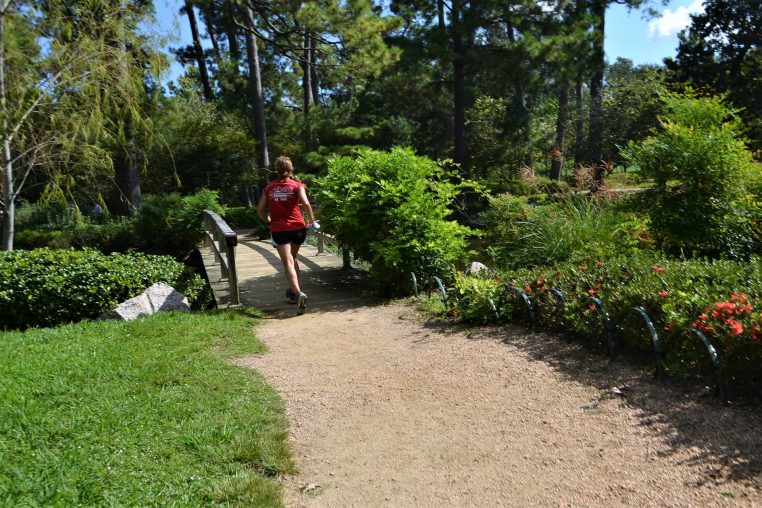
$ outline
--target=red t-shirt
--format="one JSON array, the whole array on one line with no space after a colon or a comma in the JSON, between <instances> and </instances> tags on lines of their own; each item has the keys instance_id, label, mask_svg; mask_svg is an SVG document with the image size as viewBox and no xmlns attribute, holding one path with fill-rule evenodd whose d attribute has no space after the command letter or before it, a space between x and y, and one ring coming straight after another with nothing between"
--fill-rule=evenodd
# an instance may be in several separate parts
<instances>
[{"instance_id":1,"label":"red t-shirt","mask_svg":"<svg viewBox=\"0 0 762 508\"><path fill-rule=\"evenodd\" d=\"M304 184L290 178L280 178L271 182L266 186L264 193L267 198L267 204L271 218L270 229L274 232L293 231L302 229L306 227L301 211L298 191Z\"/></svg>"}]
</instances>

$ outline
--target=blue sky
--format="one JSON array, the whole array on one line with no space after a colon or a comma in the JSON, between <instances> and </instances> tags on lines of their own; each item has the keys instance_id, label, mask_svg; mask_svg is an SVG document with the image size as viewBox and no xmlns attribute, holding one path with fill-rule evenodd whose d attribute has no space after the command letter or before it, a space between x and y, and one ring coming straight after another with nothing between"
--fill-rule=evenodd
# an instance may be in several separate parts
<instances>
[{"instance_id":1,"label":"blue sky","mask_svg":"<svg viewBox=\"0 0 762 508\"><path fill-rule=\"evenodd\" d=\"M636 65L645 64L660 64L665 57L674 56L678 41L676 34L690 23L689 15L701 10L702 0L671 0L664 6L660 0L651 0L650 6L659 12L658 18L645 18L645 9L630 10L616 3L609 7L606 18L606 33L605 46L607 57L611 63L620 57L631 59ZM173 34L177 39L167 45L175 47L190 42L190 34L187 18L177 13L183 2L179 0L155 0L157 25L154 29L161 34ZM174 62L168 80L182 74L182 67ZM199 24L203 25L202 21L198 20Z\"/></svg>"},{"instance_id":2,"label":"blue sky","mask_svg":"<svg viewBox=\"0 0 762 508\"><path fill-rule=\"evenodd\" d=\"M607 57L611 63L618 57L629 58L637 65L644 64L660 64L663 58L675 55L678 42L677 33L691 23L689 15L703 10L701 0L672 0L665 6L658 1L652 0L652 5L660 14L659 18L644 19L645 9L628 11L624 6L616 4L610 6L606 16L606 33L605 46Z\"/></svg>"}]
</instances>

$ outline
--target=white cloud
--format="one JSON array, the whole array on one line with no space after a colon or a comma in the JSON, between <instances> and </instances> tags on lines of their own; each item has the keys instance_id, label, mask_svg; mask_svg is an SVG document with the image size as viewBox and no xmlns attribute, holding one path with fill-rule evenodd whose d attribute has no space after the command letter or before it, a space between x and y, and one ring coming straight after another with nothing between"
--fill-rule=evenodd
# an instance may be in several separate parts
<instances>
[{"instance_id":1,"label":"white cloud","mask_svg":"<svg viewBox=\"0 0 762 508\"><path fill-rule=\"evenodd\" d=\"M670 37L689 25L691 21L689 15L704 12L703 0L693 0L690 5L678 7L674 12L668 8L664 10L659 18L649 22L648 27L648 35L649 39Z\"/></svg>"}]
</instances>

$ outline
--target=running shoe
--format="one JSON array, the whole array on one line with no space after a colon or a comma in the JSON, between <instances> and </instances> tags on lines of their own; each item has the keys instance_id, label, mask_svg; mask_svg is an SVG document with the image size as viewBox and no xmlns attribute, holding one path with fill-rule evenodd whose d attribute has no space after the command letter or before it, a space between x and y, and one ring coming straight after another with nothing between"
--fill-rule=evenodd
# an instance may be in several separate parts
<instances>
[{"instance_id":1,"label":"running shoe","mask_svg":"<svg viewBox=\"0 0 762 508\"><path fill-rule=\"evenodd\" d=\"M287 302L291 304L296 304L297 302L297 297L294 293L289 287L286 291L286 294Z\"/></svg>"},{"instance_id":2,"label":"running shoe","mask_svg":"<svg viewBox=\"0 0 762 508\"><path fill-rule=\"evenodd\" d=\"M301 292L300 293L298 297L297 314L298 315L303 315L306 310L307 299L307 295L305 293Z\"/></svg>"}]
</instances>

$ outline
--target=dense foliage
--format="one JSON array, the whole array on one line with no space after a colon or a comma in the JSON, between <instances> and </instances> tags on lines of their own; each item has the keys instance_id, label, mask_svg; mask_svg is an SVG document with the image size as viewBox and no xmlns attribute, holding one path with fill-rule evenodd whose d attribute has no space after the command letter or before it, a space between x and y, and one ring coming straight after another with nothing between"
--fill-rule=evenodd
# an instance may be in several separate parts
<instances>
[{"instance_id":1,"label":"dense foliage","mask_svg":"<svg viewBox=\"0 0 762 508\"><path fill-rule=\"evenodd\" d=\"M399 281L408 279L411 271L423 276L448 273L450 265L461 260L466 253L470 229L448 219L457 196L466 183L453 183L456 174L427 158L416 156L411 149L394 148L390 153L367 150L361 150L356 158L338 157L331 160L327 175L319 180L316 198L322 223L326 231L334 235L359 258L371 264L370 272L378 288L383 292L394 293L404 289L399 286Z\"/></svg>"},{"instance_id":2,"label":"dense foliage","mask_svg":"<svg viewBox=\"0 0 762 508\"><path fill-rule=\"evenodd\" d=\"M218 192L202 188L193 194L182 196L177 192L160 195L144 195L144 204L133 218L98 216L91 213L84 215L78 210L69 208L65 200L53 199L19 206L18 234L16 239L17 247L27 249L44 247L59 248L76 248L91 247L107 253L140 250L158 254L171 255L183 260L203 239L204 228L202 211L208 209L224 215L225 210L219 203Z\"/></svg>"},{"instance_id":3,"label":"dense foliage","mask_svg":"<svg viewBox=\"0 0 762 508\"><path fill-rule=\"evenodd\" d=\"M482 215L486 226L487 251L498 266L522 267L536 265L551 265L574 258L593 255L604 256L636 250L644 245L640 236L646 228L636 215L612 204L583 195L565 196L558 201L542 206L529 206L525 198L505 194L490 198L490 208Z\"/></svg>"},{"instance_id":4,"label":"dense foliage","mask_svg":"<svg viewBox=\"0 0 762 508\"><path fill-rule=\"evenodd\" d=\"M199 308L208 303L209 296L205 282L182 264L169 257L133 254L117 254L106 255L91 249L78 251L46 249L26 250L0 253L0 321L5 329L36 327L47 327L96 317L114 308L118 303L138 295L154 283L163 282L171 286L185 295L192 307Z\"/></svg>"},{"instance_id":5,"label":"dense foliage","mask_svg":"<svg viewBox=\"0 0 762 508\"><path fill-rule=\"evenodd\" d=\"M759 204L762 196L755 194L762 176L741 136L741 124L734 111L718 99L698 97L689 91L686 95L665 94L666 111L659 131L641 143L630 143L625 155L629 162L639 168L642 176L653 180L653 188L647 195L651 227L658 243L664 250L673 254L723 256L740 259L760 250L762 243L759 228L761 217Z\"/></svg>"}]
</instances>

